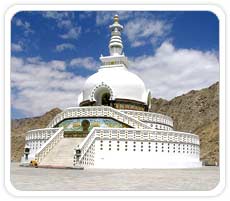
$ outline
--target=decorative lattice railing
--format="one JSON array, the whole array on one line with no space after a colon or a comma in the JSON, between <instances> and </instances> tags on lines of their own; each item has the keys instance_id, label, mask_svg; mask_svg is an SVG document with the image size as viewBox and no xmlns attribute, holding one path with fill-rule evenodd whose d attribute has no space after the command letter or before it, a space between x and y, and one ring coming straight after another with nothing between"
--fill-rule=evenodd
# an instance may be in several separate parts
<instances>
[{"instance_id":1,"label":"decorative lattice railing","mask_svg":"<svg viewBox=\"0 0 230 201\"><path fill-rule=\"evenodd\" d=\"M48 140L60 129L58 128L46 128L42 129L39 129L31 130L26 133L26 137L25 142L26 140L26 146L29 146L30 150L30 154L35 154L35 152L43 146L47 141Z\"/></svg>"},{"instance_id":2,"label":"decorative lattice railing","mask_svg":"<svg viewBox=\"0 0 230 201\"><path fill-rule=\"evenodd\" d=\"M96 138L96 132L94 132L98 129L97 128L93 128L88 135L80 145L79 148L81 151L81 156L79 160L80 163L82 159L87 152L89 148L92 144Z\"/></svg>"},{"instance_id":3,"label":"decorative lattice railing","mask_svg":"<svg viewBox=\"0 0 230 201\"><path fill-rule=\"evenodd\" d=\"M173 121L171 117L161 114L157 113L147 112L131 110L120 110L120 111L137 119L141 121L148 122L158 123L162 124L167 125L173 128Z\"/></svg>"},{"instance_id":4,"label":"decorative lattice railing","mask_svg":"<svg viewBox=\"0 0 230 201\"><path fill-rule=\"evenodd\" d=\"M54 134L46 141L47 142L43 144L41 148L36 151L35 155L35 159L39 164L45 157L53 148L63 137L64 133L64 129L62 127L57 129L56 130L55 134Z\"/></svg>"},{"instance_id":5,"label":"decorative lattice railing","mask_svg":"<svg viewBox=\"0 0 230 201\"><path fill-rule=\"evenodd\" d=\"M31 130L26 133L26 137L25 139L26 141L35 140L47 140L60 129L58 128L42 128L44 129L39 129Z\"/></svg>"},{"instance_id":6,"label":"decorative lattice railing","mask_svg":"<svg viewBox=\"0 0 230 201\"><path fill-rule=\"evenodd\" d=\"M141 129L152 129L151 127L135 118L132 117L111 107L105 106L91 106L89 107L78 107L68 108L64 111L60 113L49 123L48 127L53 127L65 119L71 118L84 117L108 117L113 118L134 128Z\"/></svg>"},{"instance_id":7,"label":"decorative lattice railing","mask_svg":"<svg viewBox=\"0 0 230 201\"><path fill-rule=\"evenodd\" d=\"M148 129L144 129L120 128L93 128L86 138L85 139L81 144L79 148L81 151L81 156L79 159L79 165L83 161L86 154L90 147L94 142L96 139L105 140L124 140L145 141L165 142L168 143L183 143L195 145L199 145L199 137L196 135L189 133L174 131L157 131ZM76 162L72 165L76 166Z\"/></svg>"}]
</instances>

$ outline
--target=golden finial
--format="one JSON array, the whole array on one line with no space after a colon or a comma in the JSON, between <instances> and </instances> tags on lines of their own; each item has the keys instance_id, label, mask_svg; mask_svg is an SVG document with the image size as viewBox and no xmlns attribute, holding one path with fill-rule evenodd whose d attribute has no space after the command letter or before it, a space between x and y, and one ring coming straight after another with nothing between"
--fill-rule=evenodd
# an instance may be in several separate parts
<instances>
[{"instance_id":1,"label":"golden finial","mask_svg":"<svg viewBox=\"0 0 230 201\"><path fill-rule=\"evenodd\" d=\"M118 23L119 19L119 16L116 14L114 17L114 23Z\"/></svg>"}]
</instances>

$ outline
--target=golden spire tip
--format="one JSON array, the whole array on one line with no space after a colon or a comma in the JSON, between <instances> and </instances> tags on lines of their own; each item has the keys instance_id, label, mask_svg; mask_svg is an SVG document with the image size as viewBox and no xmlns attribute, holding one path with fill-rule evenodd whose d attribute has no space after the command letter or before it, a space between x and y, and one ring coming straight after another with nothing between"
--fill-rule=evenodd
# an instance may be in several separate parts
<instances>
[{"instance_id":1,"label":"golden spire tip","mask_svg":"<svg viewBox=\"0 0 230 201\"><path fill-rule=\"evenodd\" d=\"M119 16L116 14L114 17L114 22L118 22L119 20Z\"/></svg>"}]
</instances>

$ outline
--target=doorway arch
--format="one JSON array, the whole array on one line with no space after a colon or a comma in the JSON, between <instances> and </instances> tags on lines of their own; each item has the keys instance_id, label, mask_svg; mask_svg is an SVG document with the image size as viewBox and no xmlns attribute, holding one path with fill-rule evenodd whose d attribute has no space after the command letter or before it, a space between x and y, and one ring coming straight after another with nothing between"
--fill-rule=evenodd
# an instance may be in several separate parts
<instances>
[{"instance_id":1,"label":"doorway arch","mask_svg":"<svg viewBox=\"0 0 230 201\"><path fill-rule=\"evenodd\" d=\"M95 92L94 97L96 101L96 105L100 106L101 105L109 106L110 102L111 95L109 90L108 89L104 87L102 87L98 88Z\"/></svg>"},{"instance_id":2,"label":"doorway arch","mask_svg":"<svg viewBox=\"0 0 230 201\"><path fill-rule=\"evenodd\" d=\"M91 94L91 101L96 101L96 105L99 106L101 105L110 106L111 101L113 98L113 93L111 88L107 85L102 82L101 84L96 86L93 90Z\"/></svg>"},{"instance_id":3,"label":"doorway arch","mask_svg":"<svg viewBox=\"0 0 230 201\"><path fill-rule=\"evenodd\" d=\"M108 106L110 105L110 93L106 92L107 93L102 94L101 99L101 105Z\"/></svg>"}]
</instances>

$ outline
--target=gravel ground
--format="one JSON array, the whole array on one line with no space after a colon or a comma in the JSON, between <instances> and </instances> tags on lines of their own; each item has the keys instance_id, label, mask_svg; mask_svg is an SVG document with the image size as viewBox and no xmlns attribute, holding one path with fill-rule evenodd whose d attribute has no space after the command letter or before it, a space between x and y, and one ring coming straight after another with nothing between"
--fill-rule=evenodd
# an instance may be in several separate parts
<instances>
[{"instance_id":1,"label":"gravel ground","mask_svg":"<svg viewBox=\"0 0 230 201\"><path fill-rule=\"evenodd\" d=\"M104 191L108 190L115 191L158 191L164 190L175 191L179 190L186 191L206 191L214 189L219 181L219 167L205 167L193 169L123 169L87 169L83 170L65 169L50 169L40 168L20 167L18 163L11 163L11 180L12 184L16 189L24 191L39 191L43 190L48 191L85 191L83 190L92 191Z\"/></svg>"}]
</instances>

